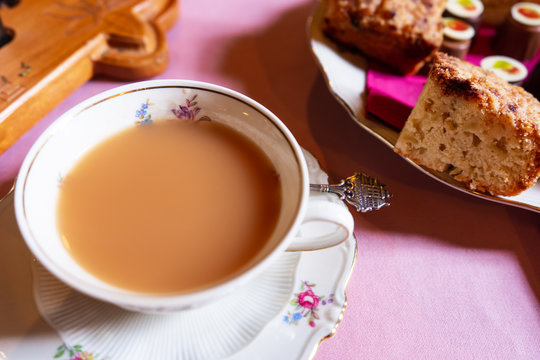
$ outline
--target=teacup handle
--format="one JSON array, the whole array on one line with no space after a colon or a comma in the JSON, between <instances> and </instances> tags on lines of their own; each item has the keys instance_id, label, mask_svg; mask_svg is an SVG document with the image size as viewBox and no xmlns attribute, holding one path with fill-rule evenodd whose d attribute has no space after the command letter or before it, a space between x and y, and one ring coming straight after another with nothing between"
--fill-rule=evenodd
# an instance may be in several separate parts
<instances>
[{"instance_id":1,"label":"teacup handle","mask_svg":"<svg viewBox=\"0 0 540 360\"><path fill-rule=\"evenodd\" d=\"M287 251L295 251L318 250L337 245L349 238L353 232L354 228L354 221L352 216L347 207L337 203L322 199L318 200L309 200L307 211L300 230L287 249Z\"/></svg>"}]
</instances>

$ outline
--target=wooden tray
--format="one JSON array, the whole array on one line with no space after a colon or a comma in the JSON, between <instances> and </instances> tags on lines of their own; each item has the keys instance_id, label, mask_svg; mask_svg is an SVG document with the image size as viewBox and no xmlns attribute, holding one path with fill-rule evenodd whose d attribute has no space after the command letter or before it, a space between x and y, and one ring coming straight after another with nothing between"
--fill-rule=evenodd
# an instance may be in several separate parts
<instances>
[{"instance_id":1,"label":"wooden tray","mask_svg":"<svg viewBox=\"0 0 540 360\"><path fill-rule=\"evenodd\" d=\"M13 36L10 42L0 47L0 154L10 147L14 142L73 91L97 74L125 80L135 80L154 76L164 71L168 63L168 48L164 33L175 23L179 13L177 0L22 0L14 7L0 7L0 15L3 25Z\"/></svg>"}]
</instances>

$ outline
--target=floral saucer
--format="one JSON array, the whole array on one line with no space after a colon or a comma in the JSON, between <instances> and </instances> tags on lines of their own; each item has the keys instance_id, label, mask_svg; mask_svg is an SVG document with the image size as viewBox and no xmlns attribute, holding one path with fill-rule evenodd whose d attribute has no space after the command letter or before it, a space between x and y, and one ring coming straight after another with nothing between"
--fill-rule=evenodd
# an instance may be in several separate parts
<instances>
[{"instance_id":1,"label":"floral saucer","mask_svg":"<svg viewBox=\"0 0 540 360\"><path fill-rule=\"evenodd\" d=\"M153 315L130 312L85 296L60 282L31 257L18 231L14 216L13 199L10 194L0 205L0 254L11 254L0 263L0 318L0 359L35 359L38 353L42 359L147 359L151 358L198 359L308 359L314 356L320 342L334 334L342 318L346 305L345 289L356 259L356 242L354 237L335 247L318 251L285 253L263 274L237 291L201 308L168 315ZM327 177L311 154L305 152L311 182L326 183ZM31 297L33 268L35 304ZM312 192L312 198L332 195Z\"/></svg>"}]
</instances>

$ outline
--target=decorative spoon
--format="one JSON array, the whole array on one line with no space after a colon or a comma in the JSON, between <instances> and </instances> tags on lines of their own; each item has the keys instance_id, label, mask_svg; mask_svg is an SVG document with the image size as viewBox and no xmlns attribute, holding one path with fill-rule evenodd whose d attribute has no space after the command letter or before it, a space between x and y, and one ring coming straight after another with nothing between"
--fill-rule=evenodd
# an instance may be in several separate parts
<instances>
[{"instance_id":1,"label":"decorative spoon","mask_svg":"<svg viewBox=\"0 0 540 360\"><path fill-rule=\"evenodd\" d=\"M335 185L327 184L310 184L310 190L324 192L334 193L340 196L340 199L344 200L355 207L358 212L367 212L373 210L377 210L384 206L391 205L386 200L394 196L386 190L386 185L382 184L379 180L361 173L355 173L354 175L347 178L340 183Z\"/></svg>"}]
</instances>

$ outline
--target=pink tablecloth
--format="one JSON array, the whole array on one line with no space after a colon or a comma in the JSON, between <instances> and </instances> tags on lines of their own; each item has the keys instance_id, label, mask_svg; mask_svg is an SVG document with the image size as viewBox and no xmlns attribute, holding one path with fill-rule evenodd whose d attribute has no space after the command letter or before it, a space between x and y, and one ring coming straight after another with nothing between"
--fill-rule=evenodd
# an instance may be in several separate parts
<instances>
[{"instance_id":1,"label":"pink tablecloth","mask_svg":"<svg viewBox=\"0 0 540 360\"><path fill-rule=\"evenodd\" d=\"M242 92L265 105L285 122L303 146L314 154L335 182L357 171L363 171L382 180L395 195L391 206L378 212L355 214L358 257L348 288L348 308L335 336L321 343L314 359L540 359L540 214L489 202L453 190L420 173L385 146L362 130L330 94L308 47L305 24L316 3L306 0L247 1L184 0L181 4L181 19L168 35L171 52L170 66L159 78L182 78L213 82ZM0 159L0 183L5 185L12 180L26 152L39 133L59 115L81 100L121 83L107 80L93 80L78 90L53 111Z\"/></svg>"}]
</instances>

